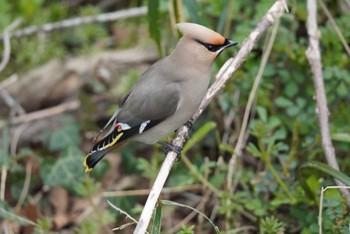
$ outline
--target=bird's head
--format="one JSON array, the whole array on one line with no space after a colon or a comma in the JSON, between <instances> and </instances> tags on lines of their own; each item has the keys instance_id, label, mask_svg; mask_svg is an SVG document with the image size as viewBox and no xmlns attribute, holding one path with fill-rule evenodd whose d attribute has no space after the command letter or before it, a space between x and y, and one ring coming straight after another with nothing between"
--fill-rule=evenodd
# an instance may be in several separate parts
<instances>
[{"instance_id":1,"label":"bird's head","mask_svg":"<svg viewBox=\"0 0 350 234\"><path fill-rule=\"evenodd\" d=\"M178 23L176 26L183 36L179 42L176 49L181 51L181 53L186 54L201 63L207 64L211 64L220 53L227 48L239 44L234 41L229 39L225 39L222 35L212 30L201 25L196 24L192 23Z\"/></svg>"}]
</instances>

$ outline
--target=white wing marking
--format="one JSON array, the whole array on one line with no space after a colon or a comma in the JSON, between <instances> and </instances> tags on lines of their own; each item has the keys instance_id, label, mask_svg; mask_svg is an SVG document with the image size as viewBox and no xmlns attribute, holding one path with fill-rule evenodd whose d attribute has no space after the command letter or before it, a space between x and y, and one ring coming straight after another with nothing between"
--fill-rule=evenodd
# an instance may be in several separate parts
<instances>
[{"instance_id":1,"label":"white wing marking","mask_svg":"<svg viewBox=\"0 0 350 234\"><path fill-rule=\"evenodd\" d=\"M149 123L150 123L150 120L148 120L144 122L140 125L139 132L139 134L141 134Z\"/></svg>"}]
</instances>

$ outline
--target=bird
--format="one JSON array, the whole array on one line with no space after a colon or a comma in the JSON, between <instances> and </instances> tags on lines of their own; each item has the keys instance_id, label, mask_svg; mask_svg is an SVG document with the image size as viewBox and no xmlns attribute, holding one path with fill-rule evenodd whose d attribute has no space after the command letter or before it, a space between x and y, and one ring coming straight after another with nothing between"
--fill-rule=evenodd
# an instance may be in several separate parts
<instances>
[{"instance_id":1,"label":"bird","mask_svg":"<svg viewBox=\"0 0 350 234\"><path fill-rule=\"evenodd\" d=\"M91 171L98 162L108 153L119 145L131 141L137 141L149 144L160 143L166 146L167 149L174 151L178 154L181 154L181 148L165 143L158 141L162 138L168 135L189 121L198 108L208 88L211 76L212 65L215 60L222 51L239 43L233 40L227 39L218 33L204 26L193 23L184 22L176 24L176 27L183 35L178 42L174 50L166 57L156 62L147 70L143 74L134 85L126 96L121 99L119 107L110 119L97 135L94 140L110 126L110 130L106 133L102 139L95 144L85 158L83 164L85 168L85 173Z\"/></svg>"}]
</instances>

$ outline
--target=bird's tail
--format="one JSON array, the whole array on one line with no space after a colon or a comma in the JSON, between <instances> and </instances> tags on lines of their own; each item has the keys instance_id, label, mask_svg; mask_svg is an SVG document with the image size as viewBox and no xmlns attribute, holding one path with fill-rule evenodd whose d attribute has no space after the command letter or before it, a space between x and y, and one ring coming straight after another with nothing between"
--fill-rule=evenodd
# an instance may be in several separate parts
<instances>
[{"instance_id":1,"label":"bird's tail","mask_svg":"<svg viewBox=\"0 0 350 234\"><path fill-rule=\"evenodd\" d=\"M97 163L108 153L112 150L112 146L111 148L109 148L97 151L90 151L90 152L85 158L83 164L85 168L85 172L90 172Z\"/></svg>"},{"instance_id":2,"label":"bird's tail","mask_svg":"<svg viewBox=\"0 0 350 234\"><path fill-rule=\"evenodd\" d=\"M115 148L116 144L119 143L120 138L123 136L124 132L120 130L116 129L113 131L96 144L94 146L89 153L85 158L83 164L85 168L85 172L90 172L97 163L108 153L114 148Z\"/></svg>"}]
</instances>

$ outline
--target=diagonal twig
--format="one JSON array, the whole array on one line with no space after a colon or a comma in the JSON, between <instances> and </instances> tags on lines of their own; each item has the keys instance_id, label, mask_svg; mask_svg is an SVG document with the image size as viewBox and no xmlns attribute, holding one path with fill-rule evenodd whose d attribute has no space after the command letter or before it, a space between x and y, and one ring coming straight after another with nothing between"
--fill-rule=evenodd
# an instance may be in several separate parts
<instances>
[{"instance_id":1,"label":"diagonal twig","mask_svg":"<svg viewBox=\"0 0 350 234\"><path fill-rule=\"evenodd\" d=\"M286 7L286 0L277 0L272 6L256 27L250 34L243 43L241 48L235 57L228 60L222 67L216 76L216 80L209 89L202 102L199 108L192 118L194 122L201 114L215 96L224 86L227 81L232 77L233 73L237 71L240 66L245 60L262 34L279 18L281 17ZM140 217L139 222L134 232L137 234L141 234L145 233L151 218L154 208L173 164L176 159L176 152L169 152L164 161L152 188ZM187 126L182 126L177 131L176 135L172 141L172 145L182 147L186 140L185 137L188 133L189 130Z\"/></svg>"},{"instance_id":2,"label":"diagonal twig","mask_svg":"<svg viewBox=\"0 0 350 234\"><path fill-rule=\"evenodd\" d=\"M350 48L344 36L341 31L337 25L335 20L332 15L323 1L324 0L319 0L319 2L324 12L329 20L335 31L346 52L347 52L348 56L350 56Z\"/></svg>"},{"instance_id":3,"label":"diagonal twig","mask_svg":"<svg viewBox=\"0 0 350 234\"><path fill-rule=\"evenodd\" d=\"M78 17L52 23L48 23L41 26L31 26L14 32L9 34L9 36L17 38L34 34L39 33L47 33L55 30L83 25L88 24L95 23L99 23L113 21L133 17L145 15L147 12L147 7L136 7L138 8L133 8L125 10L121 10L113 12L100 14L101 15L88 16ZM0 38L2 38L6 35L2 34L4 35L0 35Z\"/></svg>"},{"instance_id":4,"label":"diagonal twig","mask_svg":"<svg viewBox=\"0 0 350 234\"><path fill-rule=\"evenodd\" d=\"M335 152L334 148L331 141L329 129L329 114L323 79L322 66L319 43L320 33L318 29L317 20L317 0L307 0L307 6L308 16L306 25L309 38L309 46L306 52L306 56L309 62L312 71L314 84L316 93L317 111L316 109L319 118L319 122L322 141L322 145L328 165L332 167L337 170L339 170L339 166L336 159ZM350 207L350 192L346 189L340 188L340 191L346 199L347 206ZM344 186L344 184L336 180L336 184L339 186Z\"/></svg>"},{"instance_id":5,"label":"diagonal twig","mask_svg":"<svg viewBox=\"0 0 350 234\"><path fill-rule=\"evenodd\" d=\"M8 63L10 59L11 51L10 35L13 30L20 25L21 21L22 20L18 19L13 22L4 30L3 35L3 54L2 59L0 65L0 73L4 70ZM10 116L17 114L15 113L22 114L25 112L21 105L12 97L2 85L0 85L0 98L4 100L5 103L11 108Z\"/></svg>"}]
</instances>

